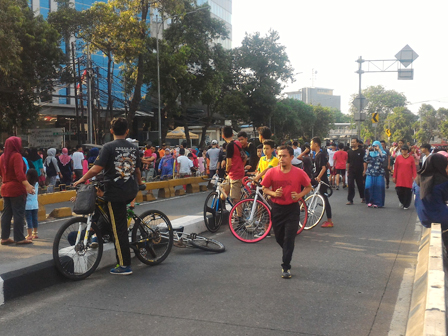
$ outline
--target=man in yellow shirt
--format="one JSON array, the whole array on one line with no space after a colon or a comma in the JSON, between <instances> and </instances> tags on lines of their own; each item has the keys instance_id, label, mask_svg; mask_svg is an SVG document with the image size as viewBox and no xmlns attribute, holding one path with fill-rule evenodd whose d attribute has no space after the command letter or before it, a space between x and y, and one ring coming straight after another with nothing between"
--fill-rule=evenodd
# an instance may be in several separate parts
<instances>
[{"instance_id":1,"label":"man in yellow shirt","mask_svg":"<svg viewBox=\"0 0 448 336\"><path fill-rule=\"evenodd\" d=\"M270 140L264 140L263 143L263 151L265 155L265 156L261 157L258 165L257 174L254 179L256 181L263 178L267 171L271 168L278 166L279 162L277 158L278 157L273 156L274 149L275 145L274 141Z\"/></svg>"}]
</instances>

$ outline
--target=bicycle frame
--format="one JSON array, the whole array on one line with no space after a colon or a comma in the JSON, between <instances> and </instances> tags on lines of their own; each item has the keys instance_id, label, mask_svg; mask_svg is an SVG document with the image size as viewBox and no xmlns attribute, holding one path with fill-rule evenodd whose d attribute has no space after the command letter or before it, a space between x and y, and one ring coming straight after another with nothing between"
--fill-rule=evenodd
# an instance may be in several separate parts
<instances>
[{"instance_id":1,"label":"bicycle frame","mask_svg":"<svg viewBox=\"0 0 448 336\"><path fill-rule=\"evenodd\" d=\"M216 186L215 191L217 192L218 196L216 199L216 203L214 198L212 201L212 205L211 208L218 212L219 208L220 201L222 201L221 198L221 194L222 194L226 197L226 201L228 202L231 207L233 207L233 204L231 200L229 195L226 194L222 187L223 182L219 182L219 178L217 177L215 178L214 176L214 178L216 182ZM224 200L224 204L225 206L225 202Z\"/></svg>"},{"instance_id":2,"label":"bicycle frame","mask_svg":"<svg viewBox=\"0 0 448 336\"><path fill-rule=\"evenodd\" d=\"M249 223L253 221L256 209L256 205L258 198L260 198L262 202L268 206L269 210L272 210L271 206L269 204L260 191L263 188L260 186L256 186L256 190L254 199L254 203L251 210L251 214L249 219Z\"/></svg>"},{"instance_id":3,"label":"bicycle frame","mask_svg":"<svg viewBox=\"0 0 448 336\"><path fill-rule=\"evenodd\" d=\"M316 195L319 194L321 185L324 184L328 187L330 187L329 185L322 181L320 181L317 186L317 187L312 189L314 190L312 194L312 195ZM314 211L316 202L317 202L317 198L315 197L314 196L311 202L308 207L308 211L310 212Z\"/></svg>"}]
</instances>

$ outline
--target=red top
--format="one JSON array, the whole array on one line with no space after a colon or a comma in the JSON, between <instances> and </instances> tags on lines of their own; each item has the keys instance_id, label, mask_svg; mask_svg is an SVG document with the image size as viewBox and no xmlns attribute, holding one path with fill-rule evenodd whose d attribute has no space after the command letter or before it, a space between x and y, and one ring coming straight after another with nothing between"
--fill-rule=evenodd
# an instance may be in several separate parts
<instances>
[{"instance_id":1,"label":"red top","mask_svg":"<svg viewBox=\"0 0 448 336\"><path fill-rule=\"evenodd\" d=\"M311 181L307 174L303 170L293 166L289 172L287 173L282 172L280 166L277 166L268 170L261 184L267 188L272 187L270 188L274 191L281 187L282 187L283 193L282 197L271 197L271 200L275 203L281 205L288 205L294 203L299 201L297 200L293 200L291 194L292 191L299 193L302 191L302 187L310 186Z\"/></svg>"},{"instance_id":2,"label":"red top","mask_svg":"<svg viewBox=\"0 0 448 336\"><path fill-rule=\"evenodd\" d=\"M152 152L151 149L146 149L144 152L144 157L150 157L152 156Z\"/></svg>"},{"instance_id":3,"label":"red top","mask_svg":"<svg viewBox=\"0 0 448 336\"><path fill-rule=\"evenodd\" d=\"M334 152L333 160L337 163L335 165L335 169L346 169L346 163L348 159L348 154L346 151L342 150L338 150L335 154Z\"/></svg>"},{"instance_id":4,"label":"red top","mask_svg":"<svg viewBox=\"0 0 448 336\"><path fill-rule=\"evenodd\" d=\"M3 163L4 158L5 160L5 155L0 156L0 176L2 177L3 183L1 187L1 195L4 197L17 197L26 194L26 190L22 182L26 180L25 169L25 164L22 155L18 153L14 153L7 164L7 168L6 172Z\"/></svg>"},{"instance_id":5,"label":"red top","mask_svg":"<svg viewBox=\"0 0 448 336\"><path fill-rule=\"evenodd\" d=\"M229 144L227 147L227 158L231 158L232 162L231 167L228 173L229 178L232 180L237 180L241 179L245 176L244 165L243 161L241 157L240 150L238 149L242 148L242 146L240 142L236 140L234 141L233 150Z\"/></svg>"},{"instance_id":6,"label":"red top","mask_svg":"<svg viewBox=\"0 0 448 336\"><path fill-rule=\"evenodd\" d=\"M393 176L396 180L396 187L401 187L412 188L413 181L416 176L416 167L413 156L409 155L406 159L402 155L396 156L394 167L394 171Z\"/></svg>"}]
</instances>

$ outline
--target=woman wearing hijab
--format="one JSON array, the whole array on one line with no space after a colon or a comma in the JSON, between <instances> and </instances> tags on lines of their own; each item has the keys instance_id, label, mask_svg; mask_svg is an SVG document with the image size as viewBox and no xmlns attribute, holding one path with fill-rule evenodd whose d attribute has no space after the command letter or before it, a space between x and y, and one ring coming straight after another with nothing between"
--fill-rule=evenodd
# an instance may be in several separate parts
<instances>
[{"instance_id":1,"label":"woman wearing hijab","mask_svg":"<svg viewBox=\"0 0 448 336\"><path fill-rule=\"evenodd\" d=\"M385 170L382 163L387 159L387 154L382 147L381 143L378 141L374 141L373 145L365 155L364 160L367 164L367 166L364 172L366 176L365 189L365 199L368 207L379 208L384 207L385 197L385 179L384 181Z\"/></svg>"},{"instance_id":2,"label":"woman wearing hijab","mask_svg":"<svg viewBox=\"0 0 448 336\"><path fill-rule=\"evenodd\" d=\"M61 180L61 184L69 185L72 183L72 179L73 165L71 158L68 154L68 149L63 147L61 155L58 158L58 164L60 171L62 175Z\"/></svg>"},{"instance_id":3,"label":"woman wearing hijab","mask_svg":"<svg viewBox=\"0 0 448 336\"><path fill-rule=\"evenodd\" d=\"M54 192L54 187L56 183L56 177L58 174L60 178L62 178L62 174L61 173L58 165L58 161L55 156L56 154L56 150L55 148L51 148L47 150L47 156L45 160L44 164L46 171L47 179L46 181L48 186L47 188L47 192L50 193Z\"/></svg>"},{"instance_id":4,"label":"woman wearing hijab","mask_svg":"<svg viewBox=\"0 0 448 336\"><path fill-rule=\"evenodd\" d=\"M413 181L416 176L416 168L414 158L410 155L409 151L409 147L406 145L402 145L401 150L401 154L396 157L395 165L394 166L393 181L396 185L396 191L400 202L399 206L404 209L407 210L411 204L412 198L412 189Z\"/></svg>"},{"instance_id":5,"label":"woman wearing hijab","mask_svg":"<svg viewBox=\"0 0 448 336\"><path fill-rule=\"evenodd\" d=\"M413 186L413 190L415 195L415 205L418 216L423 226L427 227L431 227L431 223L441 223L442 230L448 230L448 208L446 204L448 201L448 160L444 155L437 153L429 156L422 167L419 171L415 182Z\"/></svg>"},{"instance_id":6,"label":"woman wearing hijab","mask_svg":"<svg viewBox=\"0 0 448 336\"><path fill-rule=\"evenodd\" d=\"M161 175L161 179L168 179L173 176L173 171L174 159L169 149L165 150L165 155L160 161L158 169Z\"/></svg>"},{"instance_id":7,"label":"woman wearing hijab","mask_svg":"<svg viewBox=\"0 0 448 336\"><path fill-rule=\"evenodd\" d=\"M25 173L26 167L21 154L22 148L22 143L20 138L16 137L11 137L6 140L4 148L4 153L0 158L0 173L3 183L1 187L1 193L4 200L4 208L1 219L1 245L8 245L13 243L20 244L31 244L33 241L25 239L24 233L25 215L26 195L35 193L34 187L28 182ZM14 217L14 240L10 238L11 221Z\"/></svg>"}]
</instances>

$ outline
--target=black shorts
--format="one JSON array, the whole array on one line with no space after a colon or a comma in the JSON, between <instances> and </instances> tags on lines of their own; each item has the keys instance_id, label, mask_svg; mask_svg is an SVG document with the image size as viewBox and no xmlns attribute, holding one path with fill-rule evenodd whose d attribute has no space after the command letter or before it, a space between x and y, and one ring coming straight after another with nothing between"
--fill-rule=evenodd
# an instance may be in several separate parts
<instances>
[{"instance_id":1,"label":"black shorts","mask_svg":"<svg viewBox=\"0 0 448 336\"><path fill-rule=\"evenodd\" d=\"M336 171L336 175L337 174L344 176L345 176L346 170L347 169L337 169Z\"/></svg>"}]
</instances>

